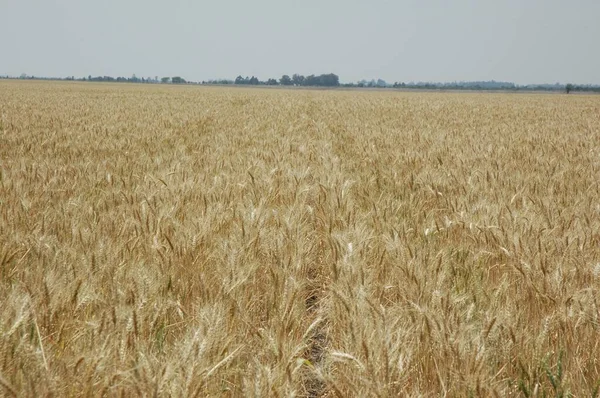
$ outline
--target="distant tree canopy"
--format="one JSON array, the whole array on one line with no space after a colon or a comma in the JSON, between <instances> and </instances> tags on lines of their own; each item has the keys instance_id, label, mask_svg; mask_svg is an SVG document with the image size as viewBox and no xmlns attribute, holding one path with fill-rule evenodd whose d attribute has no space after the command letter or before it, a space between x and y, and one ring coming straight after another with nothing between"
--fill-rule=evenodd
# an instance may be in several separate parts
<instances>
[{"instance_id":1,"label":"distant tree canopy","mask_svg":"<svg viewBox=\"0 0 600 398\"><path fill-rule=\"evenodd\" d=\"M569 94L572 90L573 92L573 85L569 83L569 84L566 85L565 88L566 93Z\"/></svg>"},{"instance_id":2,"label":"distant tree canopy","mask_svg":"<svg viewBox=\"0 0 600 398\"><path fill-rule=\"evenodd\" d=\"M292 85L293 83L293 82L289 75L283 75L280 80L280 84L286 86Z\"/></svg>"},{"instance_id":3,"label":"distant tree canopy","mask_svg":"<svg viewBox=\"0 0 600 398\"><path fill-rule=\"evenodd\" d=\"M245 77L245 78L240 75L235 79L234 83L237 84L256 85L263 84L265 83L260 82L258 78L254 76L250 77Z\"/></svg>"},{"instance_id":4,"label":"distant tree canopy","mask_svg":"<svg viewBox=\"0 0 600 398\"><path fill-rule=\"evenodd\" d=\"M225 79L212 79L214 80L202 81L202 84L207 85L227 85L234 84L234 82L233 80Z\"/></svg>"},{"instance_id":5,"label":"distant tree canopy","mask_svg":"<svg viewBox=\"0 0 600 398\"><path fill-rule=\"evenodd\" d=\"M102 82L122 82L139 83L143 83L156 82L152 79L138 78L135 74L128 78L119 76L120 77L104 76L98 76L94 77L90 75L88 75L87 81ZM76 80L72 76L70 80ZM87 80L84 77L83 80Z\"/></svg>"},{"instance_id":6,"label":"distant tree canopy","mask_svg":"<svg viewBox=\"0 0 600 398\"><path fill-rule=\"evenodd\" d=\"M204 81L200 83L208 85L212 84L225 85L233 84L248 85L257 85L310 86L333 87L341 86L346 87L367 87L385 89L451 90L486 90L509 91L546 91L571 93L572 92L593 92L600 93L600 84L563 84L559 83L549 84L535 84L519 85L511 82L490 80L490 81L431 82L398 82L391 84L381 79L363 80L341 84L337 75L331 73L327 74L303 76L299 74L283 75L280 79L270 78L265 81L261 81L255 76L248 77L238 76L235 80L221 79ZM89 75L85 77L78 78L74 76L62 77L49 77L31 76L24 73L19 76L0 75L0 79L24 79L104 82L166 84L200 84L183 78L179 76L171 77L138 77L134 74L130 77L95 76Z\"/></svg>"},{"instance_id":7,"label":"distant tree canopy","mask_svg":"<svg viewBox=\"0 0 600 398\"><path fill-rule=\"evenodd\" d=\"M294 74L292 77L292 81L294 85L299 86L303 85L305 80L304 76L298 74Z\"/></svg>"},{"instance_id":8,"label":"distant tree canopy","mask_svg":"<svg viewBox=\"0 0 600 398\"><path fill-rule=\"evenodd\" d=\"M279 79L279 83L277 80L271 78L264 82L259 80L256 76L249 77L244 77L240 75L235 79L234 83L241 85L275 85L290 86L294 85L299 86L312 86L333 87L340 86L339 77L332 73L330 74L324 74L316 76L315 75L305 76L295 74L291 77L288 75L284 75Z\"/></svg>"},{"instance_id":9,"label":"distant tree canopy","mask_svg":"<svg viewBox=\"0 0 600 398\"><path fill-rule=\"evenodd\" d=\"M324 74L318 76L312 75L308 76L303 79L303 86L319 86L332 87L339 86L339 77L334 74Z\"/></svg>"}]
</instances>

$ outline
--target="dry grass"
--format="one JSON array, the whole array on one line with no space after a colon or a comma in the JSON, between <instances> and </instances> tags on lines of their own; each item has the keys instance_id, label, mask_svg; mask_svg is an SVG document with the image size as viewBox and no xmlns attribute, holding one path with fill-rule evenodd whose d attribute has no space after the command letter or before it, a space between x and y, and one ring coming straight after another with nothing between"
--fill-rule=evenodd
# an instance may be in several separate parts
<instances>
[{"instance_id":1,"label":"dry grass","mask_svg":"<svg viewBox=\"0 0 600 398\"><path fill-rule=\"evenodd\" d=\"M0 82L0 395L13 396L424 396L593 395L600 383L600 96L301 91L91 84Z\"/></svg>"}]
</instances>

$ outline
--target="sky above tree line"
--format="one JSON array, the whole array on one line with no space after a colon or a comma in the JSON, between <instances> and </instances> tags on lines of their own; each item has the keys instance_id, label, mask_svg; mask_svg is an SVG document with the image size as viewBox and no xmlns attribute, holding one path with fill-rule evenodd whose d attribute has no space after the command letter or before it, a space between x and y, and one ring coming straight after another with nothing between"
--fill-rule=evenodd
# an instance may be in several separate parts
<instances>
[{"instance_id":1,"label":"sky above tree line","mask_svg":"<svg viewBox=\"0 0 600 398\"><path fill-rule=\"evenodd\" d=\"M486 80L512 81L518 84L568 82L579 84L600 83L600 52L597 47L600 36L600 0L594 0L394 0L357 1L353 0L221 0L217 1L167 0L0 0L0 37L4 38L0 52L0 75L71 76L179 76L196 81L254 75L264 80L294 73L308 74L337 73L342 82L381 78L389 82L432 81L440 82Z\"/></svg>"}]
</instances>

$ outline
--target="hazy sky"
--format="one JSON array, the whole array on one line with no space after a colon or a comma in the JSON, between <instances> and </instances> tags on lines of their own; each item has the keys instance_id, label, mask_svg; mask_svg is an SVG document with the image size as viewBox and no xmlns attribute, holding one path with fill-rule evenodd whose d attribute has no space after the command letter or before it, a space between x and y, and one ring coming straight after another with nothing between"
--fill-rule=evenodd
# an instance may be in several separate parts
<instances>
[{"instance_id":1,"label":"hazy sky","mask_svg":"<svg viewBox=\"0 0 600 398\"><path fill-rule=\"evenodd\" d=\"M0 74L48 76L76 76L99 75L151 77L179 75L190 80L205 80L217 78L234 78L238 75L255 75L261 79L296 73L305 74L337 73L343 82L382 77L389 82L406 81L504 80L519 83L600 83L600 0L376 0L366 1L344 0L224 0L216 1L170 0L0 0Z\"/></svg>"}]
</instances>

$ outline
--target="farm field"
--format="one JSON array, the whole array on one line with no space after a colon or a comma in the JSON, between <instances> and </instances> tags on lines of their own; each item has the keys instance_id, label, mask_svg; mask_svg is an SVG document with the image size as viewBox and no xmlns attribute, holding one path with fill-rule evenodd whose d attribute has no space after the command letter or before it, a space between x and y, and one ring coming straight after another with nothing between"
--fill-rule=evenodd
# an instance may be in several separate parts
<instances>
[{"instance_id":1,"label":"farm field","mask_svg":"<svg viewBox=\"0 0 600 398\"><path fill-rule=\"evenodd\" d=\"M257 396L339 397L356 396L593 396L600 386L600 96L576 95L283 90L151 85L0 81L0 396Z\"/></svg>"}]
</instances>

